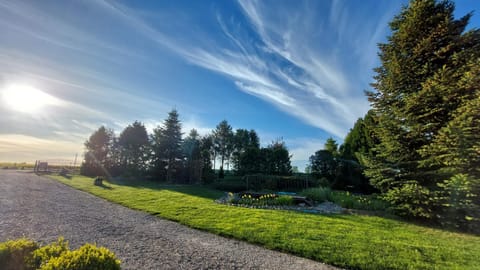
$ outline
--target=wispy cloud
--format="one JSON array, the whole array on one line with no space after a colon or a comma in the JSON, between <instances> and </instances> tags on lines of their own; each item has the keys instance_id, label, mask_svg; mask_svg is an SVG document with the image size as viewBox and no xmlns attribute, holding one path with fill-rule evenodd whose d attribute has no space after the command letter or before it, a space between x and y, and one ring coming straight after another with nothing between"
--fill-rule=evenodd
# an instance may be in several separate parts
<instances>
[{"instance_id":1,"label":"wispy cloud","mask_svg":"<svg viewBox=\"0 0 480 270\"><path fill-rule=\"evenodd\" d=\"M119 4L102 2L102 6L160 45L183 57L186 61L229 77L238 89L267 101L287 113L297 117L303 121L338 137L343 137L356 119L368 110L368 104L361 90L367 85L356 85L359 74L368 74L373 62L365 57L362 53L371 51L370 47L379 41L386 27L385 18L371 18L367 10L354 18L365 22L360 26L357 21L350 20L352 12L342 2L336 1L322 8L329 8L329 17L321 19L315 12L315 7L311 7L311 2L302 2L292 7L281 8L262 1L240 0L239 6L245 17L225 19L220 13L216 13L218 28L230 44L210 46L205 35L195 35L189 40L179 40L166 34L144 21L135 11ZM251 27L258 37L257 39L246 33L246 27ZM351 55L340 55L339 46L345 51L351 50ZM328 30L314 26L319 24Z\"/></svg>"},{"instance_id":2,"label":"wispy cloud","mask_svg":"<svg viewBox=\"0 0 480 270\"><path fill-rule=\"evenodd\" d=\"M43 113L41 121L32 117L20 118L13 114L5 114L0 118L1 134L21 134L42 140L76 141L102 124L119 131L134 120L145 120L150 130L178 103L156 93L152 88L158 87L156 60L149 55L167 55L191 66L199 67L227 78L236 89L260 99L289 115L339 138L343 137L356 119L369 108L362 91L368 85L361 85L375 61L375 43L385 35L386 23L392 12L379 16L372 16L368 9L354 10L342 1L312 1L278 2L240 0L234 3L235 12L220 10L214 4L209 19L211 24L204 29L194 23L181 10L148 12L120 2L88 0L79 2L67 2L57 5L29 2L0 0L0 29L7 38L0 46L0 86L18 80L31 84L62 101L63 107L54 114ZM202 134L209 132L211 123L194 116L194 111L182 105L181 115L185 116L184 131L195 128ZM307 151L291 141L295 159L304 158ZM150 91L138 91L139 85L150 87ZM304 141L308 146L317 147L317 142ZM135 81L130 79L140 74L141 78ZM143 77L149 83L142 84ZM0 107L0 113L6 110Z\"/></svg>"}]
</instances>

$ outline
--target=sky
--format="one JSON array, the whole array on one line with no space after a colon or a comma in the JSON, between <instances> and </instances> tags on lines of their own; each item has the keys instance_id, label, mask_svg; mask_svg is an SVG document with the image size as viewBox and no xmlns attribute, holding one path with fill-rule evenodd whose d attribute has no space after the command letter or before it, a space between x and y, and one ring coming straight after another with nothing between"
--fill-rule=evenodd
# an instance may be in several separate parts
<instances>
[{"instance_id":1,"label":"sky","mask_svg":"<svg viewBox=\"0 0 480 270\"><path fill-rule=\"evenodd\" d=\"M193 128L206 135L224 118L235 128L256 129L264 146L279 138L284 140L292 155L292 164L303 170L310 155L322 148L326 139L332 137L340 143L358 118L368 112L369 104L364 94L373 80L373 68L379 65L377 43L386 41L389 32L388 23L407 1L303 1L299 0L233 1L109 1L94 0L74 1L0 1L0 161L33 162L38 159L58 159L73 160L76 154L83 155L83 144L92 132L102 125L112 129L118 134L129 124L136 120L143 122L149 131L162 123L172 109L178 109L185 134ZM457 18L469 12L475 11L469 27L480 27L480 2L476 0L455 1Z\"/></svg>"}]
</instances>

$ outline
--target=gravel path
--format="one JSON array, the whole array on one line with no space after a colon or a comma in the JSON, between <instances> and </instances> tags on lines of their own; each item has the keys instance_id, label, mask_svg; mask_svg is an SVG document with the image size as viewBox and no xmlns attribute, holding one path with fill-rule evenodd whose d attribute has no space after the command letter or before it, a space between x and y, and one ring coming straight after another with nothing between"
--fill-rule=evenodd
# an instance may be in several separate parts
<instances>
[{"instance_id":1,"label":"gravel path","mask_svg":"<svg viewBox=\"0 0 480 270\"><path fill-rule=\"evenodd\" d=\"M327 265L290 255L265 249L261 247L196 230L179 224L114 204L84 192L79 191L55 181L37 176L31 173L0 170L0 242L24 236L45 243L54 242L58 236L64 236L72 248L76 248L86 242L94 242L111 250L122 260L122 269L336 269Z\"/></svg>"}]
</instances>

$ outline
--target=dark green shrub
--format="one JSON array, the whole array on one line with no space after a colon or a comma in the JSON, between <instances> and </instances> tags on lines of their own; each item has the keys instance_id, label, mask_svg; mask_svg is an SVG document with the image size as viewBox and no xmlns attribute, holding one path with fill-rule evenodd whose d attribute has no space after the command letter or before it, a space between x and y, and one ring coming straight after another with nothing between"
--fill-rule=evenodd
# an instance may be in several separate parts
<instances>
[{"instance_id":1,"label":"dark green shrub","mask_svg":"<svg viewBox=\"0 0 480 270\"><path fill-rule=\"evenodd\" d=\"M42 270L110 270L115 270L120 269L120 261L116 258L114 254L104 247L97 247L91 244L86 244L77 250L64 252L58 257L51 258L47 263L40 268Z\"/></svg>"},{"instance_id":2,"label":"dark green shrub","mask_svg":"<svg viewBox=\"0 0 480 270\"><path fill-rule=\"evenodd\" d=\"M211 184L211 187L218 190L232 192L238 192L246 190L246 185L242 177L236 176L227 176L223 179L220 179Z\"/></svg>"},{"instance_id":3,"label":"dark green shrub","mask_svg":"<svg viewBox=\"0 0 480 270\"><path fill-rule=\"evenodd\" d=\"M313 201L319 202L332 201L332 191L330 188L326 187L319 187L317 188L311 188L303 190L300 194L304 196Z\"/></svg>"},{"instance_id":4,"label":"dark green shrub","mask_svg":"<svg viewBox=\"0 0 480 270\"><path fill-rule=\"evenodd\" d=\"M98 186L102 186L103 185L103 181L102 177L98 176L94 179L94 185Z\"/></svg>"},{"instance_id":5,"label":"dark green shrub","mask_svg":"<svg viewBox=\"0 0 480 270\"><path fill-rule=\"evenodd\" d=\"M331 201L343 207L344 208L361 210L374 211L385 211L390 212L391 205L387 201L383 200L376 195L372 194L373 195L359 195L353 194L349 192L340 191L332 192Z\"/></svg>"},{"instance_id":6,"label":"dark green shrub","mask_svg":"<svg viewBox=\"0 0 480 270\"><path fill-rule=\"evenodd\" d=\"M220 167L219 174L218 178L221 179L223 179L225 177L225 173L223 167Z\"/></svg>"},{"instance_id":7,"label":"dark green shrub","mask_svg":"<svg viewBox=\"0 0 480 270\"><path fill-rule=\"evenodd\" d=\"M1 269L8 270L19 270L36 269L33 265L32 256L32 252L39 247L35 242L24 238L20 238L22 239L8 241L0 244L0 265Z\"/></svg>"},{"instance_id":8,"label":"dark green shrub","mask_svg":"<svg viewBox=\"0 0 480 270\"><path fill-rule=\"evenodd\" d=\"M258 174L254 175L248 175L244 176L245 182L248 190L260 191L261 190L289 191L294 191L301 190L307 187L314 187L318 185L317 181L305 175L301 176L281 176L269 175Z\"/></svg>"}]
</instances>

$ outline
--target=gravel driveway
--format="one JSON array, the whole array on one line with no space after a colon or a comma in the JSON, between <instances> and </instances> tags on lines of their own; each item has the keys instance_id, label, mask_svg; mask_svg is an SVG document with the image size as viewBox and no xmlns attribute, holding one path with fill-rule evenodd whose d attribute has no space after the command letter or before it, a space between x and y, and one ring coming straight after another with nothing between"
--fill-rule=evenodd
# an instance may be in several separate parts
<instances>
[{"instance_id":1,"label":"gravel driveway","mask_svg":"<svg viewBox=\"0 0 480 270\"><path fill-rule=\"evenodd\" d=\"M84 192L79 191L55 181L26 172L18 172L0 169L0 242L24 236L45 243L53 242L60 236L64 236L72 248L76 248L86 242L94 242L111 250L122 260L122 269L336 269L327 265L290 255L265 249L261 247L200 231L112 203Z\"/></svg>"}]
</instances>

